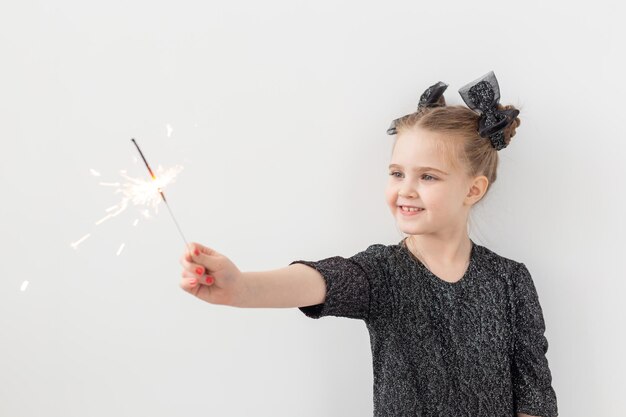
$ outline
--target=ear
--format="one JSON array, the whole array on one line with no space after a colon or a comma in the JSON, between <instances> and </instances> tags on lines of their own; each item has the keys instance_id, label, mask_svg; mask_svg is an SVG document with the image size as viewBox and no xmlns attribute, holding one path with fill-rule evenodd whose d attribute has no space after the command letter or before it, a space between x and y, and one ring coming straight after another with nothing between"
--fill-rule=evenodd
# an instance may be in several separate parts
<instances>
[{"instance_id":1,"label":"ear","mask_svg":"<svg viewBox=\"0 0 626 417\"><path fill-rule=\"evenodd\" d=\"M472 205L477 203L483 196L488 188L489 182L486 176L482 175L476 177L471 181L469 185L469 189L465 200L468 204Z\"/></svg>"}]
</instances>

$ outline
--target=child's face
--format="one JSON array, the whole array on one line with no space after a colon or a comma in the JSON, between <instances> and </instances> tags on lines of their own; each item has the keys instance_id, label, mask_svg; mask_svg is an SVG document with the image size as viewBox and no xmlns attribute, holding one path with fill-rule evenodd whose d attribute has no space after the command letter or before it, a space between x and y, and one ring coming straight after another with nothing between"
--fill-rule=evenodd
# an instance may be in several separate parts
<instances>
[{"instance_id":1,"label":"child's face","mask_svg":"<svg viewBox=\"0 0 626 417\"><path fill-rule=\"evenodd\" d=\"M467 218L471 204L475 201L471 196L472 181L459 169L448 165L435 146L440 134L419 128L399 132L390 164L396 164L402 167L393 166L389 167L389 178L385 193L387 203L402 232L413 235L420 234L441 233L448 234L467 230ZM426 209L411 216L405 216L399 206L405 204ZM429 167L440 169L444 173L431 169L414 172L414 168Z\"/></svg>"}]
</instances>

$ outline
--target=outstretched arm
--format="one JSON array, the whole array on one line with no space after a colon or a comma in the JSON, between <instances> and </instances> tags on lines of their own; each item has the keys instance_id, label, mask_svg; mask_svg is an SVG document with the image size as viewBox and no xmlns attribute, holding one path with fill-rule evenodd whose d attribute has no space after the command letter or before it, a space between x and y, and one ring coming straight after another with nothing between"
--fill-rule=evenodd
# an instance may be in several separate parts
<instances>
[{"instance_id":1,"label":"outstretched arm","mask_svg":"<svg viewBox=\"0 0 626 417\"><path fill-rule=\"evenodd\" d=\"M279 269L259 272L241 272L229 258L213 249L194 242L192 248L186 248L180 262L183 268L180 286L186 291L204 301L214 304L238 307L265 307L269 308L288 307L304 307L324 303L326 296L326 283L322 275L315 269L299 263Z\"/></svg>"},{"instance_id":2,"label":"outstretched arm","mask_svg":"<svg viewBox=\"0 0 626 417\"><path fill-rule=\"evenodd\" d=\"M326 293L326 284L321 274L316 270L308 266L300 264L295 264L282 268L273 270L256 272L242 272L245 290L235 307L256 308L285 308L315 305L324 302Z\"/></svg>"}]
</instances>

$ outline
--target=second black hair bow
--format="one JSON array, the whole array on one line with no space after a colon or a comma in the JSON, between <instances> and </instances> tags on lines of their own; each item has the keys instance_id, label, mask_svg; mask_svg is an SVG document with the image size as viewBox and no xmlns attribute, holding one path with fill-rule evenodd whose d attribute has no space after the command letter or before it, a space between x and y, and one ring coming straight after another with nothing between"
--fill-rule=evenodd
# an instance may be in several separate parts
<instances>
[{"instance_id":1,"label":"second black hair bow","mask_svg":"<svg viewBox=\"0 0 626 417\"><path fill-rule=\"evenodd\" d=\"M497 80L493 71L490 72L460 88L459 92L462 98L469 108L482 114L479 120L478 130L480 137L489 138L493 147L497 150L503 149L507 146L504 140L503 130L513 122L520 112L516 109L500 110L498 108L500 96L500 92Z\"/></svg>"}]
</instances>

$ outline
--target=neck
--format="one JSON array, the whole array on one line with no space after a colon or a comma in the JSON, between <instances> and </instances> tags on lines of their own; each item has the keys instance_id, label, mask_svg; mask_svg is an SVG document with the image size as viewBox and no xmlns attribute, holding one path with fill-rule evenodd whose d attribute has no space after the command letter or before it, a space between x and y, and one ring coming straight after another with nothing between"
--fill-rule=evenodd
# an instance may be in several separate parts
<instances>
[{"instance_id":1,"label":"neck","mask_svg":"<svg viewBox=\"0 0 626 417\"><path fill-rule=\"evenodd\" d=\"M438 236L428 235L409 235L407 238L407 246L418 254L420 258L428 264L435 265L453 265L467 262L472 248L472 242L468 235L464 234L456 237L444 239Z\"/></svg>"}]
</instances>

